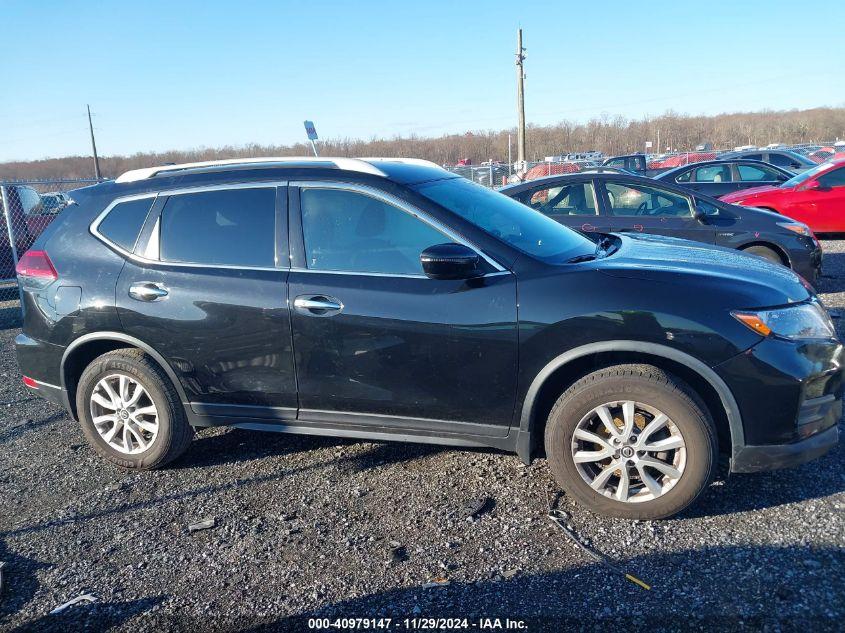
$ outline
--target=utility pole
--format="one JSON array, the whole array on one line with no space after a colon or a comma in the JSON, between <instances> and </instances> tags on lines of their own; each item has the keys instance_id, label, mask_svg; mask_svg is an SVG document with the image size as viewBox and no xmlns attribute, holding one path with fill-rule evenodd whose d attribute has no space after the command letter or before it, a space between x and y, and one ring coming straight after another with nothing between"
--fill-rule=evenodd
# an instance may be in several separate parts
<instances>
[{"instance_id":1,"label":"utility pole","mask_svg":"<svg viewBox=\"0 0 845 633\"><path fill-rule=\"evenodd\" d=\"M95 141L90 109L90 105L87 105L88 116L89 122L89 127L91 139L94 164L95 172L95 176L98 181L101 179L101 175Z\"/></svg>"},{"instance_id":2,"label":"utility pole","mask_svg":"<svg viewBox=\"0 0 845 633\"><path fill-rule=\"evenodd\" d=\"M518 124L517 131L517 161L520 165L519 170L524 169L524 165L526 158L525 119L524 96L524 68L525 50L522 45L522 28L518 29L518 37L516 57L517 77Z\"/></svg>"}]
</instances>

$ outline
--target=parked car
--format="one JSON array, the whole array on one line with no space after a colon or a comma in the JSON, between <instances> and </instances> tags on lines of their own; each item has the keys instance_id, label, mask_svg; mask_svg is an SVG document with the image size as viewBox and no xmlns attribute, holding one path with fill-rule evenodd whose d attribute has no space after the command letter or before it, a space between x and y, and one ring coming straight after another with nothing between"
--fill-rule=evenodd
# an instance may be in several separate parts
<instances>
[{"instance_id":1,"label":"parked car","mask_svg":"<svg viewBox=\"0 0 845 633\"><path fill-rule=\"evenodd\" d=\"M780 167L784 168L796 173L814 168L817 164L809 158L795 151L787 150L750 149L746 150L729 152L719 155L718 158L727 160L734 159L749 159L762 161Z\"/></svg>"},{"instance_id":2,"label":"parked car","mask_svg":"<svg viewBox=\"0 0 845 633\"><path fill-rule=\"evenodd\" d=\"M679 166L715 159L717 154L710 152L690 152L684 153L650 157L640 153L613 157L606 159L601 166L622 168L632 173L648 176L654 176Z\"/></svg>"},{"instance_id":3,"label":"parked car","mask_svg":"<svg viewBox=\"0 0 845 633\"><path fill-rule=\"evenodd\" d=\"M673 169L654 176L655 180L676 184L713 197L717 197L743 189L762 186L777 186L793 177L793 173L785 169L759 161L741 159L739 160L723 160L707 161Z\"/></svg>"},{"instance_id":4,"label":"parked car","mask_svg":"<svg viewBox=\"0 0 845 633\"><path fill-rule=\"evenodd\" d=\"M16 185L8 185L6 189L13 234L17 253L21 255L30 247L37 236L51 223L55 216L50 213L45 213L40 196L37 191L28 186ZM0 198L0 280L6 280L15 278L14 260L6 222L5 206Z\"/></svg>"},{"instance_id":5,"label":"parked car","mask_svg":"<svg viewBox=\"0 0 845 633\"><path fill-rule=\"evenodd\" d=\"M70 200L66 193L58 192L51 192L42 194L41 195L41 213L45 215L56 214L69 204Z\"/></svg>"},{"instance_id":6,"label":"parked car","mask_svg":"<svg viewBox=\"0 0 845 633\"><path fill-rule=\"evenodd\" d=\"M638 175L621 167L599 166L596 167L590 167L582 170L578 173L606 173L615 174Z\"/></svg>"},{"instance_id":7,"label":"parked car","mask_svg":"<svg viewBox=\"0 0 845 633\"><path fill-rule=\"evenodd\" d=\"M674 185L638 176L596 173L553 177L504 187L499 191L569 227L585 232L626 232L649 233L687 239L731 248L763 257L771 262L788 266L814 284L821 271L822 250L817 239L806 225L766 211L737 207Z\"/></svg>"},{"instance_id":8,"label":"parked car","mask_svg":"<svg viewBox=\"0 0 845 633\"><path fill-rule=\"evenodd\" d=\"M693 502L712 478L720 450L727 454L733 473L765 470L809 461L836 445L841 412L843 351L827 313L808 284L788 269L730 251L657 236L581 234L495 192L420 160L288 158L212 162L142 169L73 193L75 202L39 238L18 266L26 314L16 347L25 386L69 409L96 452L109 461L131 469L157 468L175 459L188 447L196 427L226 425L259 430L498 448L518 453L526 463L543 451L558 482L576 499L599 513L639 519L670 516Z\"/></svg>"},{"instance_id":9,"label":"parked car","mask_svg":"<svg viewBox=\"0 0 845 633\"><path fill-rule=\"evenodd\" d=\"M602 167L608 167L619 168L631 173L643 175L648 175L647 158L645 154L632 154L628 155L615 156L605 159L602 163Z\"/></svg>"},{"instance_id":10,"label":"parked car","mask_svg":"<svg viewBox=\"0 0 845 633\"><path fill-rule=\"evenodd\" d=\"M808 225L816 233L838 233L845 232L845 158L824 163L801 173L778 186L768 186L749 189L722 196L722 201L737 205L758 207L793 218Z\"/></svg>"}]
</instances>

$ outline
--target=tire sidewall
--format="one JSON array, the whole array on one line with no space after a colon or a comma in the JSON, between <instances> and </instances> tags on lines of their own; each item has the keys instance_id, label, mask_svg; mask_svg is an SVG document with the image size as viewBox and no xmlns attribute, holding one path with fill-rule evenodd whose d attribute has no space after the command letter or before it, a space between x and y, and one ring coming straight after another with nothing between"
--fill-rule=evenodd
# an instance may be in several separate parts
<instances>
[{"instance_id":1,"label":"tire sidewall","mask_svg":"<svg viewBox=\"0 0 845 633\"><path fill-rule=\"evenodd\" d=\"M82 373L77 391L77 411L82 430L89 442L100 455L111 462L126 468L139 469L158 462L167 452L172 441L173 428L172 421L171 404L161 384L160 378L129 357L113 357L97 359ZM98 433L93 423L90 408L90 399L96 385L104 377L115 374L127 376L139 382L146 390L157 409L159 428L155 441L146 451L132 455L122 453L109 445Z\"/></svg>"},{"instance_id":2,"label":"tire sidewall","mask_svg":"<svg viewBox=\"0 0 845 633\"><path fill-rule=\"evenodd\" d=\"M548 459L554 475L564 488L585 505L605 514L626 518L662 518L679 512L693 501L709 482L716 456L712 423L703 409L671 388L637 376L619 376L609 380L597 381L563 397L553 410L548 428L546 446ZM600 405L623 400L630 400L651 406L666 414L682 434L686 449L686 463L683 474L673 488L656 499L644 502L621 502L596 492L585 482L572 459L571 444L576 426L587 413Z\"/></svg>"},{"instance_id":3,"label":"tire sidewall","mask_svg":"<svg viewBox=\"0 0 845 633\"><path fill-rule=\"evenodd\" d=\"M760 245L752 246L742 250L744 251L742 252L760 257L772 263L783 265L783 260L774 250L768 247Z\"/></svg>"}]
</instances>

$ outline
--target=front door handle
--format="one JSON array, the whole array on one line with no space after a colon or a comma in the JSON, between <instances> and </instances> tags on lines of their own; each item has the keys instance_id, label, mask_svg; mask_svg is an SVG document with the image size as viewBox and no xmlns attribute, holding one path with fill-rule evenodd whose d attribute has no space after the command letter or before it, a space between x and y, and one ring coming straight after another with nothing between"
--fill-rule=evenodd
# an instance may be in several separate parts
<instances>
[{"instance_id":1,"label":"front door handle","mask_svg":"<svg viewBox=\"0 0 845 633\"><path fill-rule=\"evenodd\" d=\"M295 298L294 303L294 308L300 313L313 316L328 316L339 313L343 310L343 304L335 298L323 295L304 295Z\"/></svg>"},{"instance_id":2,"label":"front door handle","mask_svg":"<svg viewBox=\"0 0 845 633\"><path fill-rule=\"evenodd\" d=\"M129 296L134 299L147 302L156 301L164 298L168 296L168 290L162 284L151 282L139 282L130 286L129 291Z\"/></svg>"}]
</instances>

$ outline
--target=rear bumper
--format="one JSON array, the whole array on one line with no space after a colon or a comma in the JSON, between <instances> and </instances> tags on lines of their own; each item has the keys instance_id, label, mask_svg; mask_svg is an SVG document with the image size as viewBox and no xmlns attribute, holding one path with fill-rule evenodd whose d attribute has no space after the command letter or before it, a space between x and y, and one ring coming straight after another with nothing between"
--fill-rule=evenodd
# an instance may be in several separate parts
<instances>
[{"instance_id":1,"label":"rear bumper","mask_svg":"<svg viewBox=\"0 0 845 633\"><path fill-rule=\"evenodd\" d=\"M20 334L14 339L19 367L22 375L31 379L34 385L26 384L27 388L33 393L41 396L54 403L67 408L68 402L66 391L61 386L60 368L62 355L64 348L35 339L24 334Z\"/></svg>"},{"instance_id":2,"label":"rear bumper","mask_svg":"<svg viewBox=\"0 0 845 633\"><path fill-rule=\"evenodd\" d=\"M838 442L839 430L837 425L803 440L791 444L779 445L750 445L742 447L735 453L731 463L731 471L737 473L747 473L780 469L798 465L815 459L823 455L833 448Z\"/></svg>"}]
</instances>

